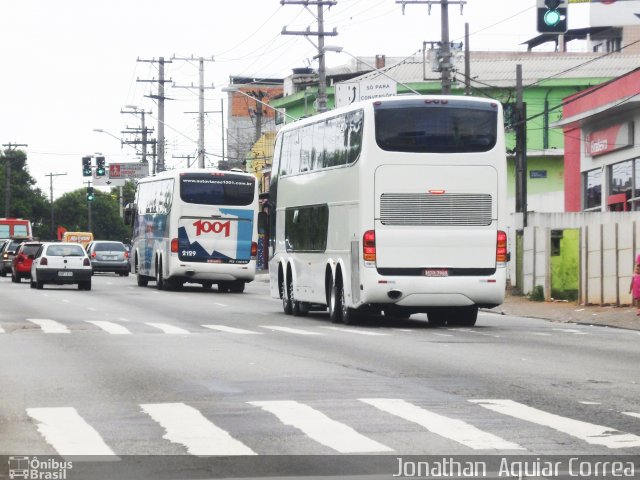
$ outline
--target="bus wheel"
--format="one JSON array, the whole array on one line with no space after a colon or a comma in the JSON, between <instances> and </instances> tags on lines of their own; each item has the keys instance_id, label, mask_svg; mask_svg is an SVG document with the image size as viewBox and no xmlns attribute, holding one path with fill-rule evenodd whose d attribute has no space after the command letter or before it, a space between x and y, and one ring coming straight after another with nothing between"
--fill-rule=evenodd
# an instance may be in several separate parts
<instances>
[{"instance_id":1,"label":"bus wheel","mask_svg":"<svg viewBox=\"0 0 640 480\"><path fill-rule=\"evenodd\" d=\"M478 309L477 305L471 305L473 306L460 307L452 309L452 317L449 319L448 324L450 326L459 326L470 327L475 325L477 319Z\"/></svg>"},{"instance_id":2,"label":"bus wheel","mask_svg":"<svg viewBox=\"0 0 640 480\"><path fill-rule=\"evenodd\" d=\"M162 267L162 263L163 262L159 261L158 262L156 270L156 288L159 290L163 290L165 286L165 283L163 278Z\"/></svg>"},{"instance_id":3,"label":"bus wheel","mask_svg":"<svg viewBox=\"0 0 640 480\"><path fill-rule=\"evenodd\" d=\"M342 281L339 283L338 296L339 306L340 310L340 314L342 318L342 322L346 325L352 325L358 323L358 314L355 309L350 308L346 306L343 284Z\"/></svg>"},{"instance_id":4,"label":"bus wheel","mask_svg":"<svg viewBox=\"0 0 640 480\"><path fill-rule=\"evenodd\" d=\"M282 300L283 310L286 315L288 315L292 314L292 303L286 291L284 281L280 283L280 293Z\"/></svg>"},{"instance_id":5,"label":"bus wheel","mask_svg":"<svg viewBox=\"0 0 640 480\"><path fill-rule=\"evenodd\" d=\"M447 317L446 310L442 308L435 308L429 310L427 314L428 316L428 322L430 326L435 327L444 327L447 323Z\"/></svg>"},{"instance_id":6,"label":"bus wheel","mask_svg":"<svg viewBox=\"0 0 640 480\"><path fill-rule=\"evenodd\" d=\"M329 298L329 316L332 323L342 323L342 314L338 290L340 287L336 283L335 279L332 281Z\"/></svg>"}]
</instances>

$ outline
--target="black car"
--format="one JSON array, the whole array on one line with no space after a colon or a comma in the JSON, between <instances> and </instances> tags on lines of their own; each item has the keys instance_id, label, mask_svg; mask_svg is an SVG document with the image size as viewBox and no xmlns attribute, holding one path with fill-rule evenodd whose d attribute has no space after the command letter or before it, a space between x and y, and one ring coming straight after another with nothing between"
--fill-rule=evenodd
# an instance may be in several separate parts
<instances>
[{"instance_id":1,"label":"black car","mask_svg":"<svg viewBox=\"0 0 640 480\"><path fill-rule=\"evenodd\" d=\"M12 239L8 239L5 243L2 250L0 252L0 277L4 277L12 271L12 265L15 254L21 244L26 241L33 240L30 238L16 238Z\"/></svg>"}]
</instances>

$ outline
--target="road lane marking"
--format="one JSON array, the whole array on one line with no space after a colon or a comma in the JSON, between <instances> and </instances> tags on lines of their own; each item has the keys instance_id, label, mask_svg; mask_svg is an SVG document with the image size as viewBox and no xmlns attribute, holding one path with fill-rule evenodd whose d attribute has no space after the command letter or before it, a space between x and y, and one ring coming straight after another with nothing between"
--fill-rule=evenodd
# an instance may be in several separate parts
<instances>
[{"instance_id":1,"label":"road lane marking","mask_svg":"<svg viewBox=\"0 0 640 480\"><path fill-rule=\"evenodd\" d=\"M254 331L220 325L202 325L203 327L211 329L228 333L248 335L247 334L261 335L263 333Z\"/></svg>"},{"instance_id":2,"label":"road lane marking","mask_svg":"<svg viewBox=\"0 0 640 480\"><path fill-rule=\"evenodd\" d=\"M113 334L132 334L129 330L123 326L109 321L86 321L89 323L93 324L108 333Z\"/></svg>"},{"instance_id":3,"label":"road lane marking","mask_svg":"<svg viewBox=\"0 0 640 480\"><path fill-rule=\"evenodd\" d=\"M221 303L217 302L214 302L214 304L222 307L228 307L228 305L226 304Z\"/></svg>"},{"instance_id":4,"label":"road lane marking","mask_svg":"<svg viewBox=\"0 0 640 480\"><path fill-rule=\"evenodd\" d=\"M577 329L555 328L554 331L562 332L566 333L570 333L580 335L588 335L589 333L578 330Z\"/></svg>"},{"instance_id":5,"label":"road lane marking","mask_svg":"<svg viewBox=\"0 0 640 480\"><path fill-rule=\"evenodd\" d=\"M96 310L97 312L97 309L93 307L87 307L87 310L95 312Z\"/></svg>"},{"instance_id":6,"label":"road lane marking","mask_svg":"<svg viewBox=\"0 0 640 480\"><path fill-rule=\"evenodd\" d=\"M600 402L588 401L579 401L579 403L586 405L601 405L601 403Z\"/></svg>"},{"instance_id":7,"label":"road lane marking","mask_svg":"<svg viewBox=\"0 0 640 480\"><path fill-rule=\"evenodd\" d=\"M28 317L27 321L34 323L40 326L41 330L45 333L71 333L66 326L56 321L48 319L29 319Z\"/></svg>"},{"instance_id":8,"label":"road lane marking","mask_svg":"<svg viewBox=\"0 0 640 480\"><path fill-rule=\"evenodd\" d=\"M73 407L57 407L55 408L27 408L26 411L29 416L38 422L37 429L44 438L46 442L53 446L59 455L67 456L78 455L103 455L114 456L115 454L102 438L97 431L82 418Z\"/></svg>"},{"instance_id":9,"label":"road lane marking","mask_svg":"<svg viewBox=\"0 0 640 480\"><path fill-rule=\"evenodd\" d=\"M453 419L427 410L400 399L364 399L358 399L383 411L417 424L435 434L459 443L475 450L499 449L524 450L524 447L487 432L481 430L461 420Z\"/></svg>"},{"instance_id":10,"label":"road lane marking","mask_svg":"<svg viewBox=\"0 0 640 480\"><path fill-rule=\"evenodd\" d=\"M392 449L361 434L345 424L335 421L319 411L295 401L258 401L249 403L275 415L283 424L296 428L317 442L341 453L368 453L393 451Z\"/></svg>"},{"instance_id":11,"label":"road lane marking","mask_svg":"<svg viewBox=\"0 0 640 480\"><path fill-rule=\"evenodd\" d=\"M621 412L625 415L640 419L640 413L632 412Z\"/></svg>"},{"instance_id":12,"label":"road lane marking","mask_svg":"<svg viewBox=\"0 0 640 480\"><path fill-rule=\"evenodd\" d=\"M140 404L142 410L165 429L164 439L185 446L189 453L195 455L257 455L254 451L208 420L198 410L183 403L163 403L161 404Z\"/></svg>"},{"instance_id":13,"label":"road lane marking","mask_svg":"<svg viewBox=\"0 0 640 480\"><path fill-rule=\"evenodd\" d=\"M453 337L453 335L451 334L435 333L434 331L433 335L447 337Z\"/></svg>"},{"instance_id":14,"label":"road lane marking","mask_svg":"<svg viewBox=\"0 0 640 480\"><path fill-rule=\"evenodd\" d=\"M272 330L281 331L287 333L303 335L324 335L323 333L315 332L311 332L304 330L287 327L267 325L262 325L259 327Z\"/></svg>"},{"instance_id":15,"label":"road lane marking","mask_svg":"<svg viewBox=\"0 0 640 480\"><path fill-rule=\"evenodd\" d=\"M551 336L551 334L542 332L527 332L530 333L531 335L542 336Z\"/></svg>"},{"instance_id":16,"label":"road lane marking","mask_svg":"<svg viewBox=\"0 0 640 480\"><path fill-rule=\"evenodd\" d=\"M537 409L511 400L491 399L468 400L469 401L496 412L550 428L585 441L590 444L605 446L609 448L627 448L640 446L640 437L630 434L618 431L612 428L589 423L561 416Z\"/></svg>"},{"instance_id":17,"label":"road lane marking","mask_svg":"<svg viewBox=\"0 0 640 480\"><path fill-rule=\"evenodd\" d=\"M66 299L62 299L62 302L65 303L70 303L70 300Z\"/></svg>"},{"instance_id":18,"label":"road lane marking","mask_svg":"<svg viewBox=\"0 0 640 480\"><path fill-rule=\"evenodd\" d=\"M147 322L146 324L153 327L157 328L161 330L167 334L190 334L190 332L184 329L168 324L163 323L159 323Z\"/></svg>"},{"instance_id":19,"label":"road lane marking","mask_svg":"<svg viewBox=\"0 0 640 480\"><path fill-rule=\"evenodd\" d=\"M325 326L324 326L320 328L322 328L329 329L342 332L358 334L362 335L375 336L385 336L389 334L384 333L372 332L363 330L353 329L339 327Z\"/></svg>"},{"instance_id":20,"label":"road lane marking","mask_svg":"<svg viewBox=\"0 0 640 480\"><path fill-rule=\"evenodd\" d=\"M449 328L448 330L452 331L456 331L460 332L477 334L480 335L489 336L495 338L502 338L498 335L496 335L469 329L459 328L454 328L456 329Z\"/></svg>"}]
</instances>

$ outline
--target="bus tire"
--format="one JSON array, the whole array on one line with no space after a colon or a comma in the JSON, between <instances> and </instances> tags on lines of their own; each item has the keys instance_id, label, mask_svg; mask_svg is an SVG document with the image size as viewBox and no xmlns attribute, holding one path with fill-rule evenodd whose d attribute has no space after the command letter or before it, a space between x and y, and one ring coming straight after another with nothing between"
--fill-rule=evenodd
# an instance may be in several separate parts
<instances>
[{"instance_id":1,"label":"bus tire","mask_svg":"<svg viewBox=\"0 0 640 480\"><path fill-rule=\"evenodd\" d=\"M141 287L146 287L148 284L148 278L138 273L137 276L137 285Z\"/></svg>"},{"instance_id":2,"label":"bus tire","mask_svg":"<svg viewBox=\"0 0 640 480\"><path fill-rule=\"evenodd\" d=\"M441 308L434 308L429 310L427 314L428 318L428 322L430 326L435 327L444 327L447 323L447 314L445 309Z\"/></svg>"},{"instance_id":3,"label":"bus tire","mask_svg":"<svg viewBox=\"0 0 640 480\"><path fill-rule=\"evenodd\" d=\"M244 282L240 280L236 280L236 281L231 282L228 288L229 289L231 293L240 293L244 292L245 286L245 282Z\"/></svg>"},{"instance_id":4,"label":"bus tire","mask_svg":"<svg viewBox=\"0 0 640 480\"><path fill-rule=\"evenodd\" d=\"M329 298L329 306L328 304L329 312L329 316L332 323L342 323L342 317L341 306L339 302L338 295L338 286L334 278L331 283Z\"/></svg>"},{"instance_id":5,"label":"bus tire","mask_svg":"<svg viewBox=\"0 0 640 480\"><path fill-rule=\"evenodd\" d=\"M162 266L162 261L158 259L156 270L156 289L161 290L165 289L165 282L163 277Z\"/></svg>"},{"instance_id":6,"label":"bus tire","mask_svg":"<svg viewBox=\"0 0 640 480\"><path fill-rule=\"evenodd\" d=\"M344 282L340 281L338 291L337 289L339 305L341 319L343 324L348 325L353 325L358 323L359 317L358 312L354 309L346 306L345 296L344 291L343 283Z\"/></svg>"},{"instance_id":7,"label":"bus tire","mask_svg":"<svg viewBox=\"0 0 640 480\"><path fill-rule=\"evenodd\" d=\"M291 315L292 313L292 304L287 294L284 281L280 283L280 293L282 301L283 310L286 316L287 315Z\"/></svg>"},{"instance_id":8,"label":"bus tire","mask_svg":"<svg viewBox=\"0 0 640 480\"><path fill-rule=\"evenodd\" d=\"M457 326L470 327L475 325L477 319L478 309L477 305L470 306L460 307L452 309L452 315L448 322L448 326Z\"/></svg>"}]
</instances>

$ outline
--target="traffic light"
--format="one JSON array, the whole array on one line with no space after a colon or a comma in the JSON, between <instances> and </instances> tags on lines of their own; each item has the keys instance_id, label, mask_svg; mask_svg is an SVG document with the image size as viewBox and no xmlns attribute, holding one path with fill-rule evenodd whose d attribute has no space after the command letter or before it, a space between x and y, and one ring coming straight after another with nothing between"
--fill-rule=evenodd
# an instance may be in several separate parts
<instances>
[{"instance_id":1,"label":"traffic light","mask_svg":"<svg viewBox=\"0 0 640 480\"><path fill-rule=\"evenodd\" d=\"M99 157L96 157L96 175L97 177L101 177L105 175L106 171L105 164L105 157L101 156L97 156Z\"/></svg>"},{"instance_id":2,"label":"traffic light","mask_svg":"<svg viewBox=\"0 0 640 480\"><path fill-rule=\"evenodd\" d=\"M94 199L95 198L94 193L94 188L90 186L88 187L87 188L87 194L86 192L87 201L92 202Z\"/></svg>"},{"instance_id":3,"label":"traffic light","mask_svg":"<svg viewBox=\"0 0 640 480\"><path fill-rule=\"evenodd\" d=\"M537 0L537 30L541 33L565 33L568 28L567 5L568 0Z\"/></svg>"},{"instance_id":4,"label":"traffic light","mask_svg":"<svg viewBox=\"0 0 640 480\"><path fill-rule=\"evenodd\" d=\"M91 176L92 174L91 161L91 157L89 156L84 156L86 157L82 157L82 170L83 176Z\"/></svg>"}]
</instances>

